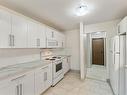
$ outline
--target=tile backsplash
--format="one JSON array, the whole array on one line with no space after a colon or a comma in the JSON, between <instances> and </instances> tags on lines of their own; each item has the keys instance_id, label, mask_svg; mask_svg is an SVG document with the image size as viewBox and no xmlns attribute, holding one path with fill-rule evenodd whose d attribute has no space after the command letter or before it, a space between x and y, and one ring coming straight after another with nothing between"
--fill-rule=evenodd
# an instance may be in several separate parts
<instances>
[{"instance_id":1,"label":"tile backsplash","mask_svg":"<svg viewBox=\"0 0 127 95\"><path fill-rule=\"evenodd\" d=\"M18 64L21 63L33 61L38 60L40 60L40 49L0 49L0 68L3 67L10 65Z\"/></svg>"},{"instance_id":2,"label":"tile backsplash","mask_svg":"<svg viewBox=\"0 0 127 95\"><path fill-rule=\"evenodd\" d=\"M0 49L0 68L3 67L16 64L27 62L38 60L42 59L40 58L44 56L55 55L63 55L65 54L65 50L63 49Z\"/></svg>"}]
</instances>

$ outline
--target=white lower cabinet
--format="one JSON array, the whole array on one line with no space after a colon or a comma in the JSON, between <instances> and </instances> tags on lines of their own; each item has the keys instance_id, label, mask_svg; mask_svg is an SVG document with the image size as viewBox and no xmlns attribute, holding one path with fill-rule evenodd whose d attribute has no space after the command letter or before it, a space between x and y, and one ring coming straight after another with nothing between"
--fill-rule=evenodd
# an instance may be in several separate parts
<instances>
[{"instance_id":1,"label":"white lower cabinet","mask_svg":"<svg viewBox=\"0 0 127 95\"><path fill-rule=\"evenodd\" d=\"M17 85L15 84L11 81L10 80L7 80L0 82L0 95L16 95L15 87Z\"/></svg>"},{"instance_id":2,"label":"white lower cabinet","mask_svg":"<svg viewBox=\"0 0 127 95\"><path fill-rule=\"evenodd\" d=\"M63 71L65 75L70 69L70 57L67 57L63 59Z\"/></svg>"},{"instance_id":3,"label":"white lower cabinet","mask_svg":"<svg viewBox=\"0 0 127 95\"><path fill-rule=\"evenodd\" d=\"M34 70L25 74L21 75L20 76L5 80L1 81L0 82L0 95L39 95L49 88L52 84L52 64L48 64L50 65L47 65L43 67L36 70Z\"/></svg>"},{"instance_id":4,"label":"white lower cabinet","mask_svg":"<svg viewBox=\"0 0 127 95\"><path fill-rule=\"evenodd\" d=\"M4 81L2 81L2 84L0 86L0 95L34 95L34 73L32 72L33 73L28 73L28 74L17 77L16 78Z\"/></svg>"},{"instance_id":5,"label":"white lower cabinet","mask_svg":"<svg viewBox=\"0 0 127 95\"><path fill-rule=\"evenodd\" d=\"M39 69L36 70L35 75L35 95L39 95L49 88L52 84L52 70L51 65L52 64L48 65Z\"/></svg>"},{"instance_id":6,"label":"white lower cabinet","mask_svg":"<svg viewBox=\"0 0 127 95\"><path fill-rule=\"evenodd\" d=\"M32 72L24 75L23 75L11 80L13 84L15 87L14 86L15 92L16 93L12 95L34 95L34 72Z\"/></svg>"},{"instance_id":7,"label":"white lower cabinet","mask_svg":"<svg viewBox=\"0 0 127 95\"><path fill-rule=\"evenodd\" d=\"M34 93L34 72L30 73L28 73L23 79L23 94L21 95L34 95L35 91Z\"/></svg>"}]
</instances>

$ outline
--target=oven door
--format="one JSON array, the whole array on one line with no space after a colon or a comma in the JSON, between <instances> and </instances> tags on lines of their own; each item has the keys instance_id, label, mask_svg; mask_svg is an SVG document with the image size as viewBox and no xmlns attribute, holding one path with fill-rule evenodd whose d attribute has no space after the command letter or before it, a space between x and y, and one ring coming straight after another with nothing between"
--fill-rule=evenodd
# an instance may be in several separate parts
<instances>
[{"instance_id":1,"label":"oven door","mask_svg":"<svg viewBox=\"0 0 127 95\"><path fill-rule=\"evenodd\" d=\"M59 75L63 73L63 65L62 61L58 61L54 63L53 66L54 67L53 70L53 77L55 78L59 76Z\"/></svg>"}]
</instances>

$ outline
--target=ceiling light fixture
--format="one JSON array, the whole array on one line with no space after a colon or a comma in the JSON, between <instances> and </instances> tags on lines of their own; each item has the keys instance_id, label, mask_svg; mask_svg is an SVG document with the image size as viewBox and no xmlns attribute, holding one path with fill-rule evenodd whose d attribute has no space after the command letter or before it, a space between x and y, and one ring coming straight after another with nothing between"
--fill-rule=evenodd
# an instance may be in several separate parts
<instances>
[{"instance_id":1,"label":"ceiling light fixture","mask_svg":"<svg viewBox=\"0 0 127 95\"><path fill-rule=\"evenodd\" d=\"M76 6L75 12L77 16L83 16L87 14L88 12L88 5L82 0L81 1L77 7Z\"/></svg>"}]
</instances>

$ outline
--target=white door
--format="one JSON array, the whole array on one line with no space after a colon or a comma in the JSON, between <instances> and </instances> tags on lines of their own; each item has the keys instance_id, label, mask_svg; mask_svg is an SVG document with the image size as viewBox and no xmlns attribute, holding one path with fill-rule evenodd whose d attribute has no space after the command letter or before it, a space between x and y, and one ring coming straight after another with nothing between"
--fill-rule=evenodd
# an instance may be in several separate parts
<instances>
[{"instance_id":1,"label":"white door","mask_svg":"<svg viewBox=\"0 0 127 95\"><path fill-rule=\"evenodd\" d=\"M0 34L0 48L10 48L11 46L11 14L1 9L0 10L0 31L1 29Z\"/></svg>"},{"instance_id":2,"label":"white door","mask_svg":"<svg viewBox=\"0 0 127 95\"><path fill-rule=\"evenodd\" d=\"M27 48L27 20L26 20L22 17L16 15L12 15L12 32L13 46L15 48Z\"/></svg>"}]
</instances>

